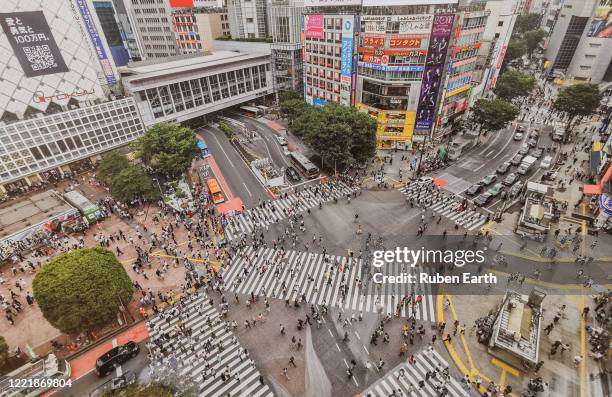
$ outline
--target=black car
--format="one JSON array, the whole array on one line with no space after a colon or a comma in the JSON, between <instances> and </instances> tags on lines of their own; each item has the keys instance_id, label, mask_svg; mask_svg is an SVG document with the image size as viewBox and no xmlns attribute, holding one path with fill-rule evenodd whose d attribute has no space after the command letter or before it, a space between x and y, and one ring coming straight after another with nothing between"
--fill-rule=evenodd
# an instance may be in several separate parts
<instances>
[{"instance_id":1,"label":"black car","mask_svg":"<svg viewBox=\"0 0 612 397\"><path fill-rule=\"evenodd\" d=\"M140 348L136 342L130 341L125 344L114 348L105 353L96 360L95 372L100 377L108 375L113 369L139 354Z\"/></svg>"},{"instance_id":2,"label":"black car","mask_svg":"<svg viewBox=\"0 0 612 397\"><path fill-rule=\"evenodd\" d=\"M292 166L288 166L285 171L285 173L288 179L293 182L298 182L302 179L301 178L296 170Z\"/></svg>"},{"instance_id":3,"label":"black car","mask_svg":"<svg viewBox=\"0 0 612 397\"><path fill-rule=\"evenodd\" d=\"M473 196L479 193L483 188L484 187L480 184L475 184L471 186L466 190L466 194L470 196Z\"/></svg>"}]
</instances>

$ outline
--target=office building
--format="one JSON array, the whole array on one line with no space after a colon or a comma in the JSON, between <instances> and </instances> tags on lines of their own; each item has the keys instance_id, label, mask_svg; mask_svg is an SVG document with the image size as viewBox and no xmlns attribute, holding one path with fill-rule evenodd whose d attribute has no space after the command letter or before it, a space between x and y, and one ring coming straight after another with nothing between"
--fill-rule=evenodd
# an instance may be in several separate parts
<instances>
[{"instance_id":1,"label":"office building","mask_svg":"<svg viewBox=\"0 0 612 397\"><path fill-rule=\"evenodd\" d=\"M219 9L197 8L194 7L190 8L182 8L173 10L172 15L172 20L173 30L175 33L178 47L181 53L189 53L207 51L211 51L213 47L212 43L217 38L230 36L228 16L224 9Z\"/></svg>"},{"instance_id":2,"label":"office building","mask_svg":"<svg viewBox=\"0 0 612 397\"><path fill-rule=\"evenodd\" d=\"M268 38L268 25L267 0L227 0L227 8L228 12L231 36L235 39L256 38Z\"/></svg>"},{"instance_id":3,"label":"office building","mask_svg":"<svg viewBox=\"0 0 612 397\"><path fill-rule=\"evenodd\" d=\"M485 8L489 13L484 29L478 54L478 61L475 72L472 79L472 86L471 103L489 93L491 89L495 88L504 59L509 41L518 15L516 11L515 1L501 0L490 0L475 2L483 4Z\"/></svg>"},{"instance_id":4,"label":"office building","mask_svg":"<svg viewBox=\"0 0 612 397\"><path fill-rule=\"evenodd\" d=\"M272 0L269 7L270 27L270 33L272 37L272 42L271 46L273 71L276 89L278 91L283 91L290 90L301 91L303 82L302 65L301 24L302 13L304 9L303 0Z\"/></svg>"},{"instance_id":5,"label":"office building","mask_svg":"<svg viewBox=\"0 0 612 397\"><path fill-rule=\"evenodd\" d=\"M593 0L565 0L560 11L545 52L547 70L556 76L561 76L568 80L588 81L596 84L612 81L612 26L608 21L608 15L612 10L612 5L609 1Z\"/></svg>"},{"instance_id":6,"label":"office building","mask_svg":"<svg viewBox=\"0 0 612 397\"><path fill-rule=\"evenodd\" d=\"M134 33L140 49L142 58L151 58L158 59L179 54L179 49L172 29L171 12L172 9L168 0L123 0L134 29Z\"/></svg>"},{"instance_id":7,"label":"office building","mask_svg":"<svg viewBox=\"0 0 612 397\"><path fill-rule=\"evenodd\" d=\"M115 66L122 66L127 64L130 60L130 55L123 41L124 34L122 32L118 21L113 3L111 0L106 0L102 1L98 0L94 0L92 3L100 22L101 28L111 53Z\"/></svg>"},{"instance_id":8,"label":"office building","mask_svg":"<svg viewBox=\"0 0 612 397\"><path fill-rule=\"evenodd\" d=\"M159 122L180 122L199 117L233 106L267 96L274 92L269 54L248 54L226 51L217 51L207 55L193 54L168 58L154 63L146 61L132 64L120 69L125 89L129 95L134 96L139 111L146 126Z\"/></svg>"}]
</instances>

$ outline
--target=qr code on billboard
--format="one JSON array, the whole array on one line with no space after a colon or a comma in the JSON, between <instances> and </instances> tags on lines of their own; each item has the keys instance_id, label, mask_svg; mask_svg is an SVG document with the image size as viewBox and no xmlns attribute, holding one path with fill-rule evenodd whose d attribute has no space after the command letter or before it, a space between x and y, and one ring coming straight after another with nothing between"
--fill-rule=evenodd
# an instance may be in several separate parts
<instances>
[{"instance_id":1,"label":"qr code on billboard","mask_svg":"<svg viewBox=\"0 0 612 397\"><path fill-rule=\"evenodd\" d=\"M34 45L36 46L24 47L23 50L29 62L30 62L32 69L36 71L41 70L57 67L57 64L49 46L47 45Z\"/></svg>"}]
</instances>

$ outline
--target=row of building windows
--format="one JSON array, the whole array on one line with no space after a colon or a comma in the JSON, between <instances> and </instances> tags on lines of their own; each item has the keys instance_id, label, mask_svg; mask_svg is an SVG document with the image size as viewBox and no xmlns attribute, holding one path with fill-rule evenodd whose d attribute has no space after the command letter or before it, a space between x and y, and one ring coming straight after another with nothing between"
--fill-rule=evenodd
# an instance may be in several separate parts
<instances>
[{"instance_id":1,"label":"row of building windows","mask_svg":"<svg viewBox=\"0 0 612 397\"><path fill-rule=\"evenodd\" d=\"M139 92L140 99L148 102L155 118L159 118L221 100L267 87L268 83L266 74L269 70L269 64L260 65L222 73L216 75L194 79L146 90Z\"/></svg>"}]
</instances>

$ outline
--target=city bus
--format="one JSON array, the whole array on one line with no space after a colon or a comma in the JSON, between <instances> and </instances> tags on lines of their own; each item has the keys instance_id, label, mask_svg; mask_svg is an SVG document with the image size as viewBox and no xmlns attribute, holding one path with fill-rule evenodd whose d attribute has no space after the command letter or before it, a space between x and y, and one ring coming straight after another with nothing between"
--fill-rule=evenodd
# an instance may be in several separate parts
<instances>
[{"instance_id":1,"label":"city bus","mask_svg":"<svg viewBox=\"0 0 612 397\"><path fill-rule=\"evenodd\" d=\"M260 109L256 107L246 106L241 106L240 109L246 116L253 117L258 117L262 115L263 111Z\"/></svg>"},{"instance_id":2,"label":"city bus","mask_svg":"<svg viewBox=\"0 0 612 397\"><path fill-rule=\"evenodd\" d=\"M319 168L314 165L311 161L301 154L295 152L291 152L290 155L291 160L298 170L304 175L308 178L311 179L317 178L320 174Z\"/></svg>"},{"instance_id":3,"label":"city bus","mask_svg":"<svg viewBox=\"0 0 612 397\"><path fill-rule=\"evenodd\" d=\"M207 180L207 186L210 192L213 203L217 204L221 203L225 201L225 197L216 179L212 178Z\"/></svg>"}]
</instances>

